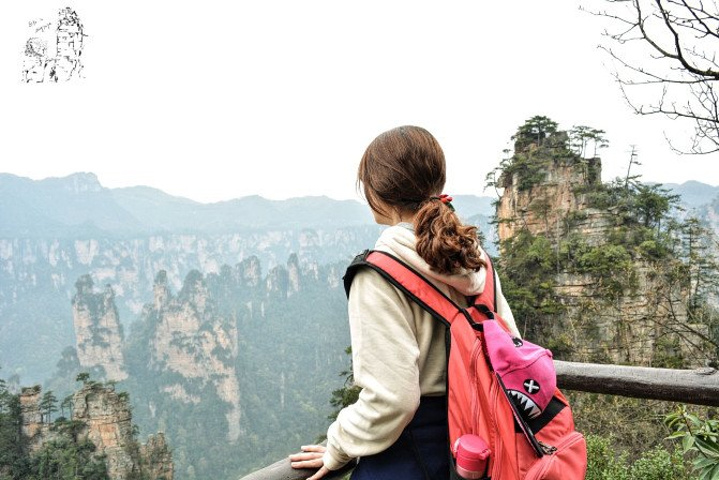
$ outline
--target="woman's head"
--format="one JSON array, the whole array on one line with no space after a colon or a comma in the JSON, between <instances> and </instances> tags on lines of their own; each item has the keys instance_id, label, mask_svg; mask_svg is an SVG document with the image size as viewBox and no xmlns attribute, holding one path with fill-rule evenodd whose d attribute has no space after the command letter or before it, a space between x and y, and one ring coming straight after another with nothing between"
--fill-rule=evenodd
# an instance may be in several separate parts
<instances>
[{"instance_id":1,"label":"woman's head","mask_svg":"<svg viewBox=\"0 0 719 480\"><path fill-rule=\"evenodd\" d=\"M363 192L372 210L385 216L399 215L416 212L422 203L442 192L446 179L444 154L438 142L426 129L414 126L401 126L380 134L367 148L360 163L358 173L358 184L362 184Z\"/></svg>"},{"instance_id":2,"label":"woman's head","mask_svg":"<svg viewBox=\"0 0 719 480\"><path fill-rule=\"evenodd\" d=\"M462 225L452 208L442 202L438 197L444 187L446 179L445 156L437 140L424 128L413 126L402 126L380 134L366 149L358 168L358 185L362 185L364 194L377 219L392 220L413 218L417 240L417 252L430 266L440 273L449 274L463 270L477 270L485 264L480 258L475 227Z\"/></svg>"}]
</instances>

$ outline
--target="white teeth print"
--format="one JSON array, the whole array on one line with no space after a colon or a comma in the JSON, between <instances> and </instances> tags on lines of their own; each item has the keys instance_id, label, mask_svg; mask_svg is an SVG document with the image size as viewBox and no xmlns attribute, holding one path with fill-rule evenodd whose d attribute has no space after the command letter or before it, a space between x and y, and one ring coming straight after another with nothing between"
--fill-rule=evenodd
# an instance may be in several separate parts
<instances>
[{"instance_id":1,"label":"white teeth print","mask_svg":"<svg viewBox=\"0 0 719 480\"><path fill-rule=\"evenodd\" d=\"M538 417L541 413L541 411L534 401L527 396L523 393L515 390L508 390L508 392L512 398L513 401L523 415L531 419Z\"/></svg>"}]
</instances>

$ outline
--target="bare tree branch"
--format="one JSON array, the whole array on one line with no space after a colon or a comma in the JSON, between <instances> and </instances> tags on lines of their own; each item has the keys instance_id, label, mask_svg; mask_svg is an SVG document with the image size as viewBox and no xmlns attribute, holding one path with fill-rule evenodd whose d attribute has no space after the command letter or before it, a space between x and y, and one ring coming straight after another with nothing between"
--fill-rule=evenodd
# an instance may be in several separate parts
<instances>
[{"instance_id":1,"label":"bare tree branch","mask_svg":"<svg viewBox=\"0 0 719 480\"><path fill-rule=\"evenodd\" d=\"M716 59L719 48L719 0L604 0L606 8L599 10L582 10L610 21L603 35L608 41L600 46L615 62L616 69L613 74L628 105L639 115L663 115L673 119L693 121L695 125L691 138L669 141L671 148L680 153L703 154L719 151L719 99L715 87L719 81L719 64Z\"/></svg>"}]
</instances>

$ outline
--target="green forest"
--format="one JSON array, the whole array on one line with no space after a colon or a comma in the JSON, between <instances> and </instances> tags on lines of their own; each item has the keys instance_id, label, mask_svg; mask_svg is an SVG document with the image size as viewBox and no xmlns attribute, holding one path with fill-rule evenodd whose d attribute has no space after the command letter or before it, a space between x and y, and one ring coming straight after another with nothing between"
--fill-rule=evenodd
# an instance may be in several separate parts
<instances>
[{"instance_id":1,"label":"green forest","mask_svg":"<svg viewBox=\"0 0 719 480\"><path fill-rule=\"evenodd\" d=\"M79 434L86 425L71 418L68 405L72 399L65 398L60 404L52 391L45 392L40 402L42 421L47 427L50 439L34 452L31 448L31 439L23 435L20 395L10 391L5 380L0 379L0 480L45 480L49 479L68 480L110 480L103 455L95 455L96 447L94 443ZM145 480L138 476L137 480Z\"/></svg>"},{"instance_id":2,"label":"green forest","mask_svg":"<svg viewBox=\"0 0 719 480\"><path fill-rule=\"evenodd\" d=\"M147 304L141 317L131 327L123 348L128 379L117 383L117 388L130 392L133 408L133 419L143 436L153 432L164 432L172 451L176 479L234 479L290 453L303 444L316 439L324 429L332 408L328 400L329 392L341 386L340 367L348 361L342 351L349 340L346 319L346 300L339 281L344 266L331 264L300 274L298 291L290 294L290 281L287 269L281 265L264 274L258 273L258 282L243 278L242 270L257 259L232 267L224 265L219 272L205 275L195 269L186 276L182 289L175 293L169 289L164 271L155 278L155 288L167 289L167 303L159 307ZM199 329L189 336L176 329L168 343L201 373L189 375L172 366L173 360L158 354L158 342L168 333L163 329L174 319L198 319ZM80 365L74 348L67 348L59 362L54 376L46 385L63 394L78 375L86 371ZM221 396L221 389L230 376L239 386L239 426L227 423L234 405ZM101 366L84 374L98 380L105 376ZM207 342L230 337L230 345L215 344L208 352ZM87 296L87 303L98 302L102 294ZM338 278L333 287L326 282L329 277ZM236 439L230 438L232 427L239 433Z\"/></svg>"},{"instance_id":3,"label":"green forest","mask_svg":"<svg viewBox=\"0 0 719 480\"><path fill-rule=\"evenodd\" d=\"M489 185L528 203L520 219L509 216L494 219L499 232L512 232L497 242L500 254L495 260L504 291L524 336L551 349L557 359L587 362L641 364L655 367L692 368L700 364L716 367L719 342L719 316L714 305L718 279L714 235L699 219L681 214L678 197L657 184L645 184L632 172L636 159L631 155L625 177L601 183L598 158L590 155L591 146L605 144L602 130L578 126L564 133L549 117L535 116L519 127L514 137L515 149L488 178ZM132 325L123 349L129 378L117 385L131 394L136 433L165 432L172 450L176 478L234 478L268 464L322 436L333 411L355 400L347 352L346 299L338 281L331 285L324 279L341 276L344 265L333 264L302 272L293 288L286 267L276 267L253 283L243 277L242 265L222 267L218 273L189 272L179 293L170 292L163 271L155 278L155 287L168 289L164 305L146 305L142 317ZM713 409L568 391L579 430L587 435L590 456L589 479L693 479L719 464L719 426ZM31 454L29 439L22 437L19 398L4 380L0 384L0 478L10 480L49 478L108 478L105 464L92 443L77 434L83 425L67 417L68 399L78 381L85 383L104 378L103 368L81 369L74 347L65 350L40 402L52 438ZM228 412L233 406L219 396L219 375L184 377L153 351L166 316L181 315L200 319L200 328L193 338L178 336L170 341L200 365L209 358L238 375L241 413L238 440L228 441ZM552 205L559 173L582 180L570 182L574 207L564 212ZM204 339L219 332L236 336L236 347L216 345L211 352L202 352ZM582 279L581 301L568 294L567 285ZM651 296L652 308L637 307L637 300ZM665 300L675 307L672 316L660 308ZM652 325L633 331L633 322ZM499 199L496 209L507 214ZM102 297L88 296L90 304ZM180 388L184 397L173 395Z\"/></svg>"},{"instance_id":4,"label":"green forest","mask_svg":"<svg viewBox=\"0 0 719 480\"><path fill-rule=\"evenodd\" d=\"M516 130L515 149L488 178L488 186L501 189L516 202L526 201L520 216L497 216L499 256L495 259L503 289L524 336L551 349L557 359L583 362L640 364L653 367L692 368L699 364L717 367L719 319L715 306L717 281L716 242L713 232L698 219L682 214L678 198L660 185L643 183L632 171L637 158L630 156L626 176L602 184L599 162L592 147L606 144L602 130L581 126L562 132L550 118L536 115ZM140 319L132 324L123 348L128 378L117 386L131 394L136 437L159 430L167 434L178 479L235 478L270 463L323 435L333 411L356 399L349 366L345 297L339 282L344 264L331 264L303 271L292 281L288 270L298 259L291 257L287 267L276 267L253 283L243 276L248 264L222 267L218 273L189 272L179 292L170 292L164 271L155 278L155 291L166 289L164 304L147 304ZM698 479L719 464L719 425L713 409L568 391L579 430L587 435L590 456L589 479ZM108 478L105 464L92 443L78 434L82 425L67 417L69 396L80 380L83 384L104 378L103 368L81 369L74 347L65 350L41 400L42 415L52 436L33 454L21 431L19 395L4 380L0 384L0 479L79 478ZM170 342L200 367L210 359L223 371L236 372L241 406L238 439L229 441L228 415L233 406L220 396L221 373L187 377L172 368L169 357L157 357L157 338L168 318L198 319L200 329L189 338L175 331ZM560 196L570 195L572 207L564 211L551 202L564 183L572 186ZM235 336L236 344L202 349L217 334ZM582 295L569 294L576 280L581 279ZM508 214L499 198L496 211ZM89 306L103 297L88 295ZM674 307L671 313L661 308L666 302Z\"/></svg>"},{"instance_id":5,"label":"green forest","mask_svg":"<svg viewBox=\"0 0 719 480\"><path fill-rule=\"evenodd\" d=\"M529 206L539 223L553 221L555 225L532 229L521 227L500 242L499 272L505 294L525 335L550 348L557 359L603 363L628 363L671 368L717 367L719 351L719 315L716 308L718 279L717 238L699 219L684 215L678 208L679 198L657 184L645 184L631 172L637 162L634 153L629 158L626 177L602 184L592 170L594 156L585 158L587 141L605 143L601 130L585 127L571 129L565 134L558 132L556 122L539 115L528 120L515 134L516 150L491 177L491 185L508 189L513 176L519 190L534 191ZM570 392L579 431L587 432L591 463L587 478L655 479L716 478L719 461L719 426L715 410L660 402ZM583 208L552 219L541 189L547 171L566 167L580 171L586 182L574 185L574 194L582 199ZM589 238L580 226L589 216L607 213L600 238ZM577 303L560 286L572 277L584 279L583 298ZM655 305L636 314L632 302L638 298L651 298ZM646 330L627 333L638 322L649 324ZM647 340L652 344L649 354L636 353ZM612 324L609 328L599 320L609 312ZM497 218L497 222L512 222L509 218ZM650 340L638 337L650 331ZM659 308L666 302L672 309Z\"/></svg>"}]
</instances>

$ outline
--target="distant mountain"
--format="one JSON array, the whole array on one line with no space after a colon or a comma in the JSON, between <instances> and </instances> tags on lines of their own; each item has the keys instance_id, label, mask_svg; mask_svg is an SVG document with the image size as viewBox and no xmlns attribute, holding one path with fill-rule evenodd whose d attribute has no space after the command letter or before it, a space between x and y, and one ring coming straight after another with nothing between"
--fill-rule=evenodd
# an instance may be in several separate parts
<instances>
[{"instance_id":1,"label":"distant mountain","mask_svg":"<svg viewBox=\"0 0 719 480\"><path fill-rule=\"evenodd\" d=\"M355 226L372 224L373 220L367 206L353 200L335 200L324 196L295 198L281 201L267 199L254 195L222 202L205 204L181 197L173 196L154 188L142 186L113 189L103 187L94 173L76 173L66 177L34 180L9 174L0 174L0 236L7 238L30 237L68 237L114 235L126 236L162 233L201 232L209 235L268 228L325 228ZM719 195L719 186L712 186L696 181L689 181L681 184L668 183L663 186L681 196L684 207L693 209L708 205ZM470 195L454 195L453 203L459 215L465 220L481 218L483 222L494 214L493 197Z\"/></svg>"},{"instance_id":2,"label":"distant mountain","mask_svg":"<svg viewBox=\"0 0 719 480\"><path fill-rule=\"evenodd\" d=\"M467 219L472 216L481 215L488 217L494 216L494 203L496 199L494 197L467 195L454 195L452 203L456 210L462 218Z\"/></svg>"},{"instance_id":3,"label":"distant mountain","mask_svg":"<svg viewBox=\"0 0 719 480\"><path fill-rule=\"evenodd\" d=\"M713 186L696 181L688 181L681 184L668 183L662 185L666 188L670 189L672 192L681 196L681 201L685 207L692 208L696 208L704 206L711 203L715 198L719 196L719 186Z\"/></svg>"},{"instance_id":4,"label":"distant mountain","mask_svg":"<svg viewBox=\"0 0 719 480\"><path fill-rule=\"evenodd\" d=\"M109 235L131 236L140 234L192 232L215 233L227 233L259 228L312 228L363 225L372 223L372 217L366 207L355 201L341 201L323 197L309 197L279 201L268 200L258 196L251 196L225 202L205 204L166 194L159 190L147 187L109 189L102 186L93 173L77 173L63 178L51 178L37 181L8 174L0 174L0 236L7 238L26 237L67 237Z\"/></svg>"},{"instance_id":5,"label":"distant mountain","mask_svg":"<svg viewBox=\"0 0 719 480\"><path fill-rule=\"evenodd\" d=\"M143 225L132 215L114 201L111 191L101 186L95 175L91 173L77 173L64 178L53 178L37 181L8 174L0 174L0 236L12 237L65 236L71 232L73 236L82 235L95 235L101 232L114 233L137 233L143 229Z\"/></svg>"},{"instance_id":6,"label":"distant mountain","mask_svg":"<svg viewBox=\"0 0 719 480\"><path fill-rule=\"evenodd\" d=\"M112 190L112 194L116 202L129 212L147 228L171 232L192 231L202 231L208 233L225 233L257 228L323 227L364 225L372 222L372 218L366 208L358 202L350 200L341 201L323 197L307 197L278 201L270 200L257 196L250 196L223 202L204 204L179 197L173 197L158 190L147 187L132 187Z\"/></svg>"},{"instance_id":7,"label":"distant mountain","mask_svg":"<svg viewBox=\"0 0 719 480\"><path fill-rule=\"evenodd\" d=\"M463 222L476 226L484 239L482 246L490 255L495 256L499 254L495 244L496 231L496 227L491 223L493 219L495 210L494 205L495 198L484 196L480 197L471 195L454 195L452 203Z\"/></svg>"},{"instance_id":8,"label":"distant mountain","mask_svg":"<svg viewBox=\"0 0 719 480\"><path fill-rule=\"evenodd\" d=\"M224 202L204 204L144 186L115 189L104 188L93 173L78 173L62 178L51 178L38 181L0 173L0 367L29 380L41 380L65 346L73 344L70 301L75 281L88 273L98 285L113 286L122 324L132 324L140 313L158 270L166 270L170 284L178 289L188 271L218 272L222 264L234 265L254 254L268 270L285 262L291 254L297 254L301 265L321 265L331 262L346 262L363 249L372 247L381 229L374 222L367 206L352 200L339 201L324 197L308 197L277 201L251 196ZM488 239L491 199L460 194L453 199L458 212L468 222L478 225Z\"/></svg>"},{"instance_id":9,"label":"distant mountain","mask_svg":"<svg viewBox=\"0 0 719 480\"><path fill-rule=\"evenodd\" d=\"M181 197L172 196L160 190L145 186L137 186L133 187L121 188L111 190L112 197L116 202L130 213L145 226L152 226L160 230L173 226L186 225L193 225L194 219L193 212L202 207L201 203Z\"/></svg>"},{"instance_id":10,"label":"distant mountain","mask_svg":"<svg viewBox=\"0 0 719 480\"><path fill-rule=\"evenodd\" d=\"M281 201L271 200L258 196L249 196L228 201L206 204L167 194L157 189L145 186L111 189L103 187L94 173L78 173L62 178L50 178L38 181L9 174L0 174L0 238L65 238L115 236L123 237L163 233L182 233L225 234L257 229L332 228L374 224L372 215L366 206L355 200L335 200L323 196L295 198ZM488 217L493 213L492 198L469 195L456 195L453 202L459 214L466 219L480 215Z\"/></svg>"}]
</instances>

